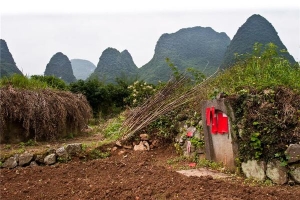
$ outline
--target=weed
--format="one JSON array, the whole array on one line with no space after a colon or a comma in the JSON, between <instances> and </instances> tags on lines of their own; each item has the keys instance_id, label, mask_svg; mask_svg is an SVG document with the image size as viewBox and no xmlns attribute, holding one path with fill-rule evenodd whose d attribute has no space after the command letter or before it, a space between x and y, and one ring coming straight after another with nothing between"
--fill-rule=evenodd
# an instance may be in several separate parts
<instances>
[{"instance_id":1,"label":"weed","mask_svg":"<svg viewBox=\"0 0 300 200\"><path fill-rule=\"evenodd\" d=\"M124 119L124 118L121 114L120 116L111 120L110 119L105 129L104 130L104 136L105 138L113 141L116 140L122 135L121 130L122 123Z\"/></svg>"},{"instance_id":2,"label":"weed","mask_svg":"<svg viewBox=\"0 0 300 200\"><path fill-rule=\"evenodd\" d=\"M110 156L111 155L110 152L102 152L98 149L93 149L89 154L89 156L93 159L106 158Z\"/></svg>"},{"instance_id":3,"label":"weed","mask_svg":"<svg viewBox=\"0 0 300 200\"><path fill-rule=\"evenodd\" d=\"M17 152L19 154L21 154L25 152L25 148L23 147L22 147L18 149Z\"/></svg>"},{"instance_id":4,"label":"weed","mask_svg":"<svg viewBox=\"0 0 300 200\"><path fill-rule=\"evenodd\" d=\"M172 158L167 160L167 164L172 165L183 161L187 161L189 158L185 156L180 156L178 157Z\"/></svg>"},{"instance_id":5,"label":"weed","mask_svg":"<svg viewBox=\"0 0 300 200\"><path fill-rule=\"evenodd\" d=\"M205 159L199 159L197 163L198 166L202 167L206 167L217 170L218 169L220 169L224 167L222 163L219 163Z\"/></svg>"},{"instance_id":6,"label":"weed","mask_svg":"<svg viewBox=\"0 0 300 200\"><path fill-rule=\"evenodd\" d=\"M88 146L87 144L83 143L82 144L82 150L85 151L86 151L86 150Z\"/></svg>"},{"instance_id":7,"label":"weed","mask_svg":"<svg viewBox=\"0 0 300 200\"><path fill-rule=\"evenodd\" d=\"M61 163L65 163L70 160L69 158L65 157L59 157L58 156L57 161Z\"/></svg>"}]
</instances>

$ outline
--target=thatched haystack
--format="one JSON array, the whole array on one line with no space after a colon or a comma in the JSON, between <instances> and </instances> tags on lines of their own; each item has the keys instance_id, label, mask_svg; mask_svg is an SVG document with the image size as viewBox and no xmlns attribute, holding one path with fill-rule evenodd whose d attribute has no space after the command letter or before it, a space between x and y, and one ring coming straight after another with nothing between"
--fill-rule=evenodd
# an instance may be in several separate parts
<instances>
[{"instance_id":1,"label":"thatched haystack","mask_svg":"<svg viewBox=\"0 0 300 200\"><path fill-rule=\"evenodd\" d=\"M16 89L11 86L0 88L0 143L7 142L16 142L25 141L30 139L41 140L52 140L70 135L74 135L79 134L82 129L86 126L88 121L91 117L91 109L85 97L80 94L74 94L70 92L58 91L47 89L36 90Z\"/></svg>"}]
</instances>

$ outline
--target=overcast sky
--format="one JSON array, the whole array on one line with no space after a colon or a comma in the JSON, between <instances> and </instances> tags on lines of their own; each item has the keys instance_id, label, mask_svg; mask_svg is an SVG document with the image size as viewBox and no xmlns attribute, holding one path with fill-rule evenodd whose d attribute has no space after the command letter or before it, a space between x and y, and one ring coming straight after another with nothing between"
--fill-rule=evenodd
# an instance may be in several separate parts
<instances>
[{"instance_id":1,"label":"overcast sky","mask_svg":"<svg viewBox=\"0 0 300 200\"><path fill-rule=\"evenodd\" d=\"M249 1L208 1L186 0L182 1L160 0L143 1L139 0L111 0L107 1L87 0L83 1L55 0L48 1L34 0L0 0L0 35L6 42L18 67L26 75L43 74L47 64L53 55L58 52L62 52L70 59L76 58L89 60L96 65L103 51L108 47L112 47L122 51L126 49L130 52L136 65L140 67L149 62L153 56L156 43L163 33L173 33L183 28L199 26L212 28L218 32L224 32L232 39L240 26L253 14L259 14L266 18L273 25L284 44L298 62L300 58L300 6L298 0L270 1L253 0Z\"/></svg>"}]
</instances>

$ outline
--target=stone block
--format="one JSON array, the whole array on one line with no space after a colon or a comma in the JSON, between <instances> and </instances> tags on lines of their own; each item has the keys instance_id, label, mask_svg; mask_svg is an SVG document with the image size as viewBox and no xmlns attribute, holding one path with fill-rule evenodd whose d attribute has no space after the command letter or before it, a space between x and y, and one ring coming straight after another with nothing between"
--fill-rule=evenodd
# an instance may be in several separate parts
<instances>
[{"instance_id":1,"label":"stone block","mask_svg":"<svg viewBox=\"0 0 300 200\"><path fill-rule=\"evenodd\" d=\"M146 148L143 143L142 140L139 144L134 146L134 151L142 151L146 150Z\"/></svg>"},{"instance_id":2,"label":"stone block","mask_svg":"<svg viewBox=\"0 0 300 200\"><path fill-rule=\"evenodd\" d=\"M67 153L70 155L75 155L81 152L82 150L82 144L80 143L74 143L72 144L68 144L65 149L66 149Z\"/></svg>"},{"instance_id":3,"label":"stone block","mask_svg":"<svg viewBox=\"0 0 300 200\"><path fill-rule=\"evenodd\" d=\"M273 183L279 184L281 185L285 184L288 180L287 168L283 166L281 166L281 162L277 160L274 160L267 163L267 168L266 173L267 177L271 179Z\"/></svg>"},{"instance_id":4,"label":"stone block","mask_svg":"<svg viewBox=\"0 0 300 200\"><path fill-rule=\"evenodd\" d=\"M285 153L286 153L286 154L288 158L288 163L292 163L296 162L300 160L300 144L290 144Z\"/></svg>"},{"instance_id":5,"label":"stone block","mask_svg":"<svg viewBox=\"0 0 300 200\"><path fill-rule=\"evenodd\" d=\"M44 159L44 163L47 165L51 165L56 163L56 154L52 153L54 154L47 155Z\"/></svg>"},{"instance_id":6,"label":"stone block","mask_svg":"<svg viewBox=\"0 0 300 200\"><path fill-rule=\"evenodd\" d=\"M266 166L265 162L261 161L251 160L246 161L248 162L243 162L242 165L242 170L244 174L245 174L247 178L254 178L256 180L260 181L264 181L266 177L265 170L266 172Z\"/></svg>"},{"instance_id":7,"label":"stone block","mask_svg":"<svg viewBox=\"0 0 300 200\"><path fill-rule=\"evenodd\" d=\"M14 156L9 158L4 162L2 166L3 168L7 168L11 169L16 167L18 164L18 156L17 154Z\"/></svg>"},{"instance_id":8,"label":"stone block","mask_svg":"<svg viewBox=\"0 0 300 200\"><path fill-rule=\"evenodd\" d=\"M294 165L290 166L291 170L290 169L290 174L292 178L296 183L300 184L300 166L298 165Z\"/></svg>"},{"instance_id":9,"label":"stone block","mask_svg":"<svg viewBox=\"0 0 300 200\"><path fill-rule=\"evenodd\" d=\"M56 149L56 152L57 156L63 159L68 159L69 156L68 153L64 147L59 147L61 148Z\"/></svg>"},{"instance_id":10,"label":"stone block","mask_svg":"<svg viewBox=\"0 0 300 200\"><path fill-rule=\"evenodd\" d=\"M19 166L22 166L30 164L30 163L33 158L33 154L25 152L26 153L24 153L19 156Z\"/></svg>"}]
</instances>

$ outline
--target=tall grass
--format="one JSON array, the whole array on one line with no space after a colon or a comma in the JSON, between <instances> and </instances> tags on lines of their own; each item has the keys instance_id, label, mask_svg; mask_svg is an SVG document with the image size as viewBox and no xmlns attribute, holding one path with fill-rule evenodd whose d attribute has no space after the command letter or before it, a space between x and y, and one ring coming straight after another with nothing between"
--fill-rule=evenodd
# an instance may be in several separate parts
<instances>
[{"instance_id":1,"label":"tall grass","mask_svg":"<svg viewBox=\"0 0 300 200\"><path fill-rule=\"evenodd\" d=\"M208 87L210 91L215 90L221 91L230 94L234 94L238 92L243 89L257 89L259 90L267 88L272 88L280 86L284 86L292 89L300 93L300 69L299 65L293 66L285 59L281 57L279 57L276 50L276 46L270 43L271 44L266 45L263 52L255 52L251 55L246 55L246 58L236 63L236 65L224 71L222 71L213 79L209 82Z\"/></svg>"},{"instance_id":2,"label":"tall grass","mask_svg":"<svg viewBox=\"0 0 300 200\"><path fill-rule=\"evenodd\" d=\"M43 82L40 81L35 79L31 79L25 76L17 74L13 74L15 75L8 77L4 77L1 79L0 80L0 87L9 86L9 85L15 87L13 88L28 89L44 89L48 87L47 83Z\"/></svg>"}]
</instances>

